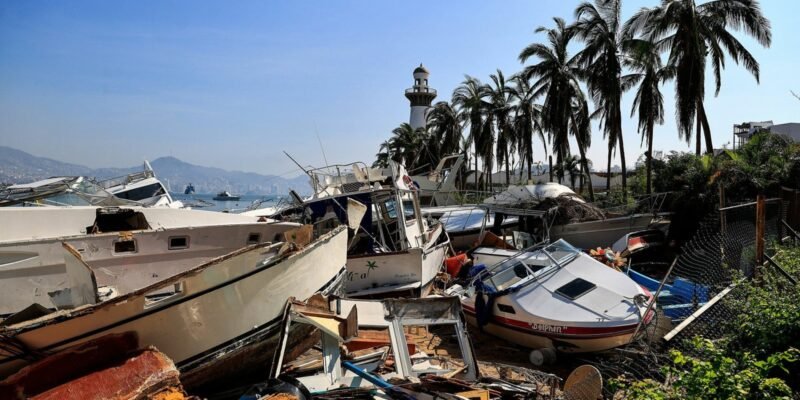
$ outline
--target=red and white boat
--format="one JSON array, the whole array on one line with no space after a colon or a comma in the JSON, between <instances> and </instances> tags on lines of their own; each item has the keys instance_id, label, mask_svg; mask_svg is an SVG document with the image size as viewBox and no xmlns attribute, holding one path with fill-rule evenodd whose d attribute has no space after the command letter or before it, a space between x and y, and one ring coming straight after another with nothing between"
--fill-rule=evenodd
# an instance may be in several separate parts
<instances>
[{"instance_id":1,"label":"red and white boat","mask_svg":"<svg viewBox=\"0 0 800 400\"><path fill-rule=\"evenodd\" d=\"M639 324L644 323L637 329L644 330L654 314L646 310L653 296L623 273L606 266L578 250L562 239L550 244L537 246L521 251L486 248L478 248L473 254L476 266L474 276L466 288L455 287L449 292L460 296L468 321L491 334L532 349L551 349L571 353L603 351L629 343ZM481 264L492 266L482 269Z\"/></svg>"}]
</instances>

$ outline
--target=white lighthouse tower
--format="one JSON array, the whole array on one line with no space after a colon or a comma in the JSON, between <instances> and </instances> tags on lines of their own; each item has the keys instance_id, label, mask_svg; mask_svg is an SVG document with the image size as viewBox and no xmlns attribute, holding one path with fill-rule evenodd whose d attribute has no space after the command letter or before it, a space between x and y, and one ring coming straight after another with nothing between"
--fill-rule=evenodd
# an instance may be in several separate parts
<instances>
[{"instance_id":1,"label":"white lighthouse tower","mask_svg":"<svg viewBox=\"0 0 800 400\"><path fill-rule=\"evenodd\" d=\"M426 115L428 110L431 106L433 100L436 96L436 90L429 88L428 83L429 72L422 64L413 71L414 83L414 87L405 90L405 95L410 102L411 108L409 125L414 129L426 127Z\"/></svg>"}]
</instances>

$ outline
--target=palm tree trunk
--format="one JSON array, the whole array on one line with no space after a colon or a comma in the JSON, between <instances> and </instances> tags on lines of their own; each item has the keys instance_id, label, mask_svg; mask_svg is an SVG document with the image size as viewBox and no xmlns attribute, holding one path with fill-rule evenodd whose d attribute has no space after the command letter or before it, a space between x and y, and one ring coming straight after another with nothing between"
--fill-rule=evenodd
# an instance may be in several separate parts
<instances>
[{"instance_id":1,"label":"palm tree trunk","mask_svg":"<svg viewBox=\"0 0 800 400\"><path fill-rule=\"evenodd\" d=\"M475 164L475 168L474 172L475 176L475 191L479 190L479 185L478 176L479 172L478 167L478 156L477 145L475 145L475 160L474 158Z\"/></svg>"},{"instance_id":2,"label":"palm tree trunk","mask_svg":"<svg viewBox=\"0 0 800 400\"><path fill-rule=\"evenodd\" d=\"M620 150L621 161L622 173L622 182L623 200L627 200L627 172L625 154L624 149L623 136L620 128L619 133L618 142Z\"/></svg>"},{"instance_id":3,"label":"palm tree trunk","mask_svg":"<svg viewBox=\"0 0 800 400\"><path fill-rule=\"evenodd\" d=\"M607 169L607 179L606 189L609 194L611 190L611 170L612 152L612 148L609 144L608 154Z\"/></svg>"},{"instance_id":4,"label":"palm tree trunk","mask_svg":"<svg viewBox=\"0 0 800 400\"><path fill-rule=\"evenodd\" d=\"M583 173L587 177L588 187L590 202L594 202L594 195L590 172L588 166L588 162L585 155L585 150L584 146L580 143L578 143L578 146L581 158L581 169Z\"/></svg>"},{"instance_id":5,"label":"palm tree trunk","mask_svg":"<svg viewBox=\"0 0 800 400\"><path fill-rule=\"evenodd\" d=\"M700 101L698 111L702 125L703 127L707 154L713 154L713 148L710 128L704 108L704 104Z\"/></svg>"},{"instance_id":6,"label":"palm tree trunk","mask_svg":"<svg viewBox=\"0 0 800 400\"><path fill-rule=\"evenodd\" d=\"M505 168L506 174L505 172L506 178L506 183L504 184L508 185L510 184L510 180L509 161L509 154L508 149L504 150L505 156Z\"/></svg>"},{"instance_id":7,"label":"palm tree trunk","mask_svg":"<svg viewBox=\"0 0 800 400\"><path fill-rule=\"evenodd\" d=\"M701 128L701 118L699 112L698 112L696 116L696 133L695 131L696 137L696 156L700 157L701 151L701 136L702 132Z\"/></svg>"},{"instance_id":8,"label":"palm tree trunk","mask_svg":"<svg viewBox=\"0 0 800 400\"><path fill-rule=\"evenodd\" d=\"M652 178L652 159L653 155L652 151L653 145L653 124L651 120L648 125L648 130L647 134L648 146L646 162L646 192L649 196L652 192L651 180Z\"/></svg>"}]
</instances>

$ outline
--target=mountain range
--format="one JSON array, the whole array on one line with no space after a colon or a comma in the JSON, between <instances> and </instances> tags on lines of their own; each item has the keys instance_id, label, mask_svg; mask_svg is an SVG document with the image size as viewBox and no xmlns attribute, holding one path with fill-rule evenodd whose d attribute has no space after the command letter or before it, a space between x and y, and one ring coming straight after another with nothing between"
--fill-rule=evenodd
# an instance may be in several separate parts
<instances>
[{"instance_id":1,"label":"mountain range","mask_svg":"<svg viewBox=\"0 0 800 400\"><path fill-rule=\"evenodd\" d=\"M215 193L225 190L235 194L265 195L270 194L287 194L291 188L302 195L309 194L311 190L307 176L302 175L289 179L279 176L237 171L229 171L218 168L195 165L180 160L174 157L167 156L154 159L150 163L157 177L174 192L181 192L191 182L197 193ZM84 176L102 179L122 176L143 170L143 166L124 168L99 168L95 169L84 166L32 155L23 151L0 145L0 184L25 183L56 176Z\"/></svg>"}]
</instances>

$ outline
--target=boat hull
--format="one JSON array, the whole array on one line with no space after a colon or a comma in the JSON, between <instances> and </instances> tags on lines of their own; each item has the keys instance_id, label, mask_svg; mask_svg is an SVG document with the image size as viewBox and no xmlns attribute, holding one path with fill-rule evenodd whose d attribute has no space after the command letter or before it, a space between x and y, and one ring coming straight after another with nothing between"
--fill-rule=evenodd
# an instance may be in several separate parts
<instances>
[{"instance_id":1,"label":"boat hull","mask_svg":"<svg viewBox=\"0 0 800 400\"><path fill-rule=\"evenodd\" d=\"M650 228L654 221L653 214L636 214L623 217L609 218L604 220L569 223L569 224L553 226L550 230L550 237L553 241L562 239L579 248L586 249L600 247L604 248L612 246L619 238L629 233Z\"/></svg>"},{"instance_id":2,"label":"boat hull","mask_svg":"<svg viewBox=\"0 0 800 400\"><path fill-rule=\"evenodd\" d=\"M167 355L182 369L200 365L197 361L205 357L212 361L214 352L274 326L280 318L287 298L305 299L330 282L340 271L346 260L347 233L345 229L337 229L286 258L276 257L277 246L256 246L226 255L197 268L137 292L93 306L77 309L55 317L51 315L41 319L7 327L2 333L30 349L47 352L61 349L112 333L135 332L142 346L154 346ZM28 362L17 356L0 352L0 376L8 376ZM145 298L145 294L173 285L182 289L178 294L154 302Z\"/></svg>"},{"instance_id":3,"label":"boat hull","mask_svg":"<svg viewBox=\"0 0 800 400\"><path fill-rule=\"evenodd\" d=\"M98 286L111 286L119 293L129 293L168 277L185 271L210 260L246 246L252 235L257 235L260 241L273 241L282 232L295 228L295 224L282 223L273 224L253 222L249 224L202 226L133 232L100 234L66 238L55 238L0 244L0 284L4 288L0 293L0 315L14 313L34 303L53 309L55 307L47 293L66 288L67 276L62 243L68 244L81 253L81 257L94 270ZM122 240L131 240L135 242L135 252L116 252L115 243ZM186 247L171 247L171 240L185 238Z\"/></svg>"},{"instance_id":4,"label":"boat hull","mask_svg":"<svg viewBox=\"0 0 800 400\"><path fill-rule=\"evenodd\" d=\"M400 252L368 254L349 257L347 261L347 272L344 287L345 292L350 296L385 293L404 290L423 290L431 284L436 275L442 268L449 243L445 242L424 248L413 248Z\"/></svg>"},{"instance_id":5,"label":"boat hull","mask_svg":"<svg viewBox=\"0 0 800 400\"><path fill-rule=\"evenodd\" d=\"M519 345L532 349L550 348L567 353L582 353L606 351L629 343L635 333L636 325L629 325L604 332L600 330L585 329L585 334L568 335L553 333L546 333L532 329L532 323L501 317L495 317L480 329L490 334ZM464 305L465 316L469 324L478 328L477 320L474 309Z\"/></svg>"}]
</instances>

